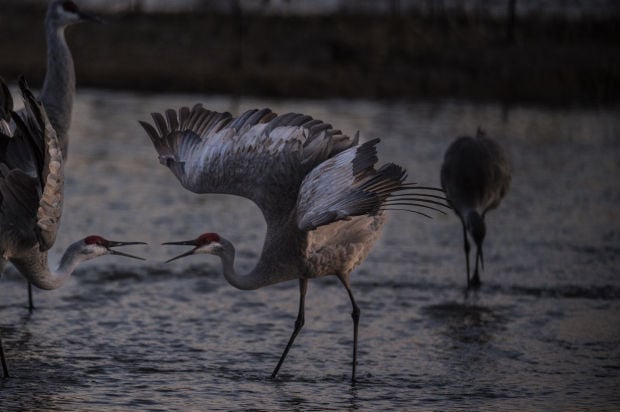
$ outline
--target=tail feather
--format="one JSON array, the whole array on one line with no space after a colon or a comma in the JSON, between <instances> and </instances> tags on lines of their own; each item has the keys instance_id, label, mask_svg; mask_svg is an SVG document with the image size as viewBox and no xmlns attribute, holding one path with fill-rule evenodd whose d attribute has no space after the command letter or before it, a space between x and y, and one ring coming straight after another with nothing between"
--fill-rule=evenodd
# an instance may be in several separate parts
<instances>
[{"instance_id":1,"label":"tail feather","mask_svg":"<svg viewBox=\"0 0 620 412\"><path fill-rule=\"evenodd\" d=\"M441 207L447 207L444 197L434 194L426 194L424 190L439 190L431 187L417 187L412 183L405 182L407 174L405 169L393 163L387 163L377 169L373 166L378 162L376 146L380 139L375 139L344 151L317 166L306 178L302 184L297 203L297 223L300 230L311 230L335 221L355 216L379 214L385 210L405 210L429 217L431 217L418 209L434 210L442 213Z\"/></svg>"},{"instance_id":2,"label":"tail feather","mask_svg":"<svg viewBox=\"0 0 620 412\"><path fill-rule=\"evenodd\" d=\"M374 167L378 160L376 146L380 139L374 139L361 145L350 148L329 159L318 166L303 180L297 203L297 217L298 227L302 230L312 230L319 226L328 224L334 221L367 214L374 215L380 212L383 204L390 195L401 188L407 172L401 167L391 163L384 165L376 171Z\"/></svg>"}]
</instances>

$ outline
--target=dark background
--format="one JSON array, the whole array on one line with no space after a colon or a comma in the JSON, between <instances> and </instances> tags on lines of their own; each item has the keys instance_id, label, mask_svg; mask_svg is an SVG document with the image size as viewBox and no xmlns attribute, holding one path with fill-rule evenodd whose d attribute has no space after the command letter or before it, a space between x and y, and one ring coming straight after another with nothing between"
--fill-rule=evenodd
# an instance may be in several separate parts
<instances>
[{"instance_id":1,"label":"dark background","mask_svg":"<svg viewBox=\"0 0 620 412\"><path fill-rule=\"evenodd\" d=\"M610 6L607 13L589 15L528 13L510 16L511 1L506 0L506 13L490 13L481 8L436 7L438 1L424 11L404 7L397 1L391 1L383 12L349 8L336 12L312 14L276 14L244 9L232 0L229 8L203 6L174 12L146 12L133 2L130 8L118 11L94 10L106 19L107 24L81 24L67 29L67 38L74 56L78 86L142 91L207 93L320 98L329 97L400 98L410 99L463 98L476 100L554 105L593 105L614 104L620 102L620 7ZM35 88L41 85L45 70L45 38L43 24L46 2L8 2L3 7L0 16L0 75L12 83L19 74L24 74Z\"/></svg>"}]
</instances>

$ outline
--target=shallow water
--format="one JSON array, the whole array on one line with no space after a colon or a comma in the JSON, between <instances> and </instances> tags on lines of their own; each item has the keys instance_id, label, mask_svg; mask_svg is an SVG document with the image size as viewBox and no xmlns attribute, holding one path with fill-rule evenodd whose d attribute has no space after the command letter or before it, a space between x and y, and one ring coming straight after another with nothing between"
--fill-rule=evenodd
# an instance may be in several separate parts
<instances>
[{"instance_id":1,"label":"shallow water","mask_svg":"<svg viewBox=\"0 0 620 412\"><path fill-rule=\"evenodd\" d=\"M36 311L28 314L25 281L10 269L0 282L0 328L12 377L0 380L0 409L5 410L413 410L536 410L615 409L620 402L620 280L617 273L620 245L619 200L620 110L549 110L532 107L503 107L462 102L421 103L350 101L275 101L192 95L141 95L84 90L77 95L66 180L65 214L51 261L57 262L63 249L74 240L94 232L116 240L145 240L151 244L124 249L149 258L146 263L110 256L85 263L63 287L53 292L35 291ZM473 133L480 124L509 150L515 168L512 189L498 210L489 213L482 289L466 296L461 226L454 214L429 219L402 212L393 213L376 248L352 276L354 292L361 308L358 384L349 382L352 336L349 300L337 279L311 281L307 298L306 323L276 380L268 379L293 327L298 301L297 281L249 292L235 290L220 276L217 258L199 255L165 265L163 261L184 249L159 246L164 241L189 239L205 231L217 231L237 243L238 271L249 271L260 253L265 227L259 210L247 200L221 195L196 195L183 190L169 171L157 162L155 152L136 120L149 120L148 113L200 101L212 109L236 112L265 105L279 112L298 111L329 121L350 135L360 129L363 140L380 136L379 159L405 165L412 181L436 185L444 149L457 134Z\"/></svg>"}]
</instances>

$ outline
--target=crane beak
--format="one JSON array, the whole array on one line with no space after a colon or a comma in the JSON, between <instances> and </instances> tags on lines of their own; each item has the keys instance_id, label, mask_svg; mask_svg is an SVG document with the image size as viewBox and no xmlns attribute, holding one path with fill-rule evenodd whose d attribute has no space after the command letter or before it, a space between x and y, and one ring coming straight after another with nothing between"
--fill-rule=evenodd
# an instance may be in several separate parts
<instances>
[{"instance_id":1,"label":"crane beak","mask_svg":"<svg viewBox=\"0 0 620 412\"><path fill-rule=\"evenodd\" d=\"M190 241L186 241L168 242L162 243L162 245L187 245L196 246L196 241L194 240L188 240ZM194 248L188 251L170 259L165 262L166 263L188 256L189 256L195 253L196 247L194 247Z\"/></svg>"},{"instance_id":2,"label":"crane beak","mask_svg":"<svg viewBox=\"0 0 620 412\"><path fill-rule=\"evenodd\" d=\"M194 254L196 249L195 248L189 251L172 258L164 262L167 263L168 263L181 258Z\"/></svg>"},{"instance_id":3,"label":"crane beak","mask_svg":"<svg viewBox=\"0 0 620 412\"><path fill-rule=\"evenodd\" d=\"M144 258L129 254L115 250L111 249L113 247L131 245L144 244L148 244L144 242L128 242L112 241L108 241L106 245L107 248L110 253L110 254L128 257L131 258L142 260L146 260Z\"/></svg>"}]
</instances>

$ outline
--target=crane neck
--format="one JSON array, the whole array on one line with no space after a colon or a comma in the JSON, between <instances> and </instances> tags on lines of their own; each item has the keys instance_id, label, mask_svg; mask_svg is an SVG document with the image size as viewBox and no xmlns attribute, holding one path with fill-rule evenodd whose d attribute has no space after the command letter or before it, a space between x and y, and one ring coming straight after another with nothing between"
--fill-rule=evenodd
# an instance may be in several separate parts
<instances>
[{"instance_id":1,"label":"crane neck","mask_svg":"<svg viewBox=\"0 0 620 412\"><path fill-rule=\"evenodd\" d=\"M76 85L74 64L71 53L65 38L65 28L52 25L49 21L46 25L47 64L45 77L40 97L45 109L61 143L62 154L66 157L68 146L68 134L71 122L71 115Z\"/></svg>"},{"instance_id":2,"label":"crane neck","mask_svg":"<svg viewBox=\"0 0 620 412\"><path fill-rule=\"evenodd\" d=\"M224 248L223 252L219 254L222 262L223 275L230 284L236 288L243 290L252 290L278 283L294 279L298 279L301 275L300 270L301 265L295 260L290 258L299 255L289 250L291 243L281 243L271 234L268 228L265 244L259 260L256 265L249 273L242 275L237 273L234 267L235 253L235 249L231 242L220 237L220 242ZM281 247L277 245L286 245L286 247Z\"/></svg>"},{"instance_id":3,"label":"crane neck","mask_svg":"<svg viewBox=\"0 0 620 412\"><path fill-rule=\"evenodd\" d=\"M238 289L245 290L252 290L260 287L252 283L252 277L249 275L241 275L237 273L234 267L235 255L235 249L232 244L224 239L220 239L220 243L224 246L224 251L218 255L220 257L222 265L222 271L225 278L231 285Z\"/></svg>"},{"instance_id":4,"label":"crane neck","mask_svg":"<svg viewBox=\"0 0 620 412\"><path fill-rule=\"evenodd\" d=\"M20 273L31 283L40 289L49 290L57 289L64 284L79 264L88 259L86 255L79 253L80 241L69 246L63 255L58 267L55 271L50 269L48 263L48 251L40 252L38 244L34 245L27 253L17 258L12 258L11 261Z\"/></svg>"}]
</instances>

